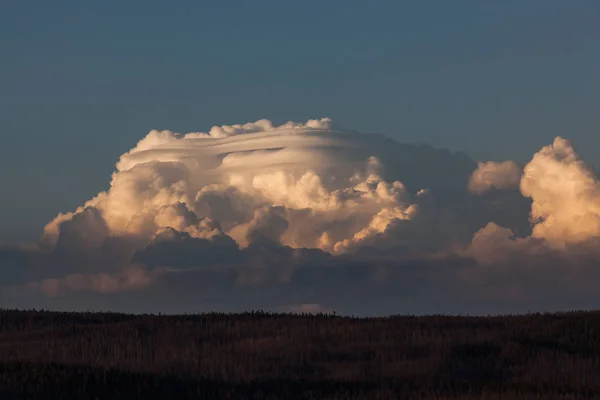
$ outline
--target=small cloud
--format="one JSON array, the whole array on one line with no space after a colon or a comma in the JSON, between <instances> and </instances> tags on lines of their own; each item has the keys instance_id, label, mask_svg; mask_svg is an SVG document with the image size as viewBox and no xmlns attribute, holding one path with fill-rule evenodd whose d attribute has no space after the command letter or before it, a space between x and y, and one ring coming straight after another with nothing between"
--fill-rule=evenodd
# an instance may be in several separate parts
<instances>
[{"instance_id":1,"label":"small cloud","mask_svg":"<svg viewBox=\"0 0 600 400\"><path fill-rule=\"evenodd\" d=\"M301 304L285 306L280 308L281 311L296 314L317 314L321 313L325 314L329 314L334 312L334 310L317 303L307 303L305 304Z\"/></svg>"},{"instance_id":2,"label":"small cloud","mask_svg":"<svg viewBox=\"0 0 600 400\"><path fill-rule=\"evenodd\" d=\"M491 161L487 162L479 162L477 168L471 175L468 186L469 191L476 194L481 194L493 188L498 189L511 189L518 188L522 173L522 168L513 161L496 162Z\"/></svg>"}]
</instances>

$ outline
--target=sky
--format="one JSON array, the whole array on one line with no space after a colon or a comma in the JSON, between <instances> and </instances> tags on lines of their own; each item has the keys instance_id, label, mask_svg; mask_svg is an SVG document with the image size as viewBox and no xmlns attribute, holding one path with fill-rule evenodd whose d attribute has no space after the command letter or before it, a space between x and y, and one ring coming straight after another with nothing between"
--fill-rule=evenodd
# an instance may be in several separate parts
<instances>
[{"instance_id":1,"label":"sky","mask_svg":"<svg viewBox=\"0 0 600 400\"><path fill-rule=\"evenodd\" d=\"M373 249L380 245L376 238L400 240L388 227L423 214L430 224L459 220L444 238L445 263L451 263L447 243L462 243L464 249L451 253L477 261L483 253L472 241L479 231L501 236L509 230L528 242L515 245L518 263L530 263L532 241L543 241L543 258L569 247L565 235L573 235L579 245L595 238L596 225L581 222L579 231L566 222L597 213L593 170L599 161L600 51L600 4L593 0L411 2L385 1L248 1L214 2L180 1L78 2L60 0L7 2L0 4L0 182L0 245L57 246L50 250L10 250L11 268L25 258L30 269L55 266L78 235L106 238L135 236L140 242L124 253L153 249L168 220L192 240L212 240L213 230L237 242L242 260L254 259L244 247L267 238L285 249L317 248L340 262L340 254L353 253L365 239ZM222 192L250 207L239 221L217 221L223 226L200 224L206 210L191 194L172 189L171 177L181 177L197 196L203 185L221 184L238 176L235 167L255 174L252 183L237 181ZM161 169L144 174L159 174L173 201L120 185L143 178L138 156L146 162L185 164L191 173ZM150 131L206 132L211 139L230 141L231 153L216 154L192 140L187 151L163 148L171 136ZM350 213L344 229L300 224L294 210L305 208L340 219L338 207L350 207L346 201L357 201L363 209ZM74 286L96 289L92 275L111 282L112 273L139 273L143 282L155 282L151 271L126 264L122 272L56 267L67 275L83 272L89 279ZM388 189L353 200L333 194L361 184L366 188L381 183ZM581 182L582 199L554 192L564 203L546 201L553 192L540 181L566 189L572 181ZM298 159L294 167L284 167L278 156L268 153L279 146ZM45 295L73 287L72 280L46 282ZM141 227L133 233L131 220L148 216L152 205L153 228ZM117 256L94 252L81 259L107 262ZM539 165L554 165L558 175L551 179L540 173ZM239 134L255 135L251 149L237 142ZM26 273L28 285L61 276L38 276ZM207 179L208 174L223 157L232 161L212 173L220 179ZM332 234L329 240L306 233L312 228ZM437 202L435 217L424 212L427 202ZM472 201L476 216L465 218L465 205ZM299 299L291 307L322 303ZM343 156L329 150L332 141L343 150ZM431 245L431 232L424 236L437 255L443 248ZM149 153L137 143L143 138L154 151ZM572 211L551 214L567 204L573 204ZM345 185L326 181L331 175L346 181ZM173 260L155 268L180 268ZM430 191L433 201L416 194L420 190ZM284 132L295 128L299 144ZM437 308L413 299L422 310ZM96 199L97 194L107 191L110 200ZM87 202L93 211L75 211ZM70 301L54 296L57 307ZM498 310L511 309L496 298ZM245 158L246 151L259 151L254 158ZM61 221L83 221L59 227ZM520 293L519 281L509 289ZM186 165L189 156L200 164ZM411 146L425 144L441 150ZM141 155L126 154L137 147ZM9 273L11 285L18 274ZM107 291L121 293L121 286ZM271 209L262 210L267 199Z\"/></svg>"},{"instance_id":2,"label":"sky","mask_svg":"<svg viewBox=\"0 0 600 400\"><path fill-rule=\"evenodd\" d=\"M6 2L0 6L0 126L4 139L0 151L0 177L6 188L0 199L1 237L6 241L37 238L42 225L60 211L69 210L104 186L118 156L151 129L169 129L180 132L206 130L215 125L243 123L264 118L279 122L329 117L350 129L385 134L401 141L465 151L476 159L524 159L550 138L560 134L570 136L593 163L600 158L600 138L597 134L600 80L596 70L600 62L600 5L593 0L566 3L561 0L484 2L477 1L431 2L302 1L200 2L129 1L77 2L59 0Z\"/></svg>"}]
</instances>

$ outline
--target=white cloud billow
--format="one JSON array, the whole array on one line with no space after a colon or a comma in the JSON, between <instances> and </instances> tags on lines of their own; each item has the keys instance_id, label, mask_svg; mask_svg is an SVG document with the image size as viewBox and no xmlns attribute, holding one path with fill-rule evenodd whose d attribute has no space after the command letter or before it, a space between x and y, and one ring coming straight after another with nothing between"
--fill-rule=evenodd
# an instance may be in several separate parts
<instances>
[{"instance_id":1,"label":"white cloud billow","mask_svg":"<svg viewBox=\"0 0 600 400\"><path fill-rule=\"evenodd\" d=\"M471 176L468 188L472 193L480 194L492 188L501 189L508 189L518 187L521 178L522 170L515 162L511 161L497 162L490 161L488 162L479 162L477 168Z\"/></svg>"},{"instance_id":2,"label":"white cloud billow","mask_svg":"<svg viewBox=\"0 0 600 400\"><path fill-rule=\"evenodd\" d=\"M60 215L45 228L46 243L55 243L59 234L58 225L88 207L99 209L111 235L135 235L150 240L160 228L170 227L198 238L205 238L221 233L229 234L242 246L248 246L249 231L265 207L282 207L281 216L288 224L276 239L282 244L294 247L314 247L341 253L364 239L381 232L393 221L411 219L417 212L417 207L410 203L411 196L400 181L387 182L379 175L380 163L377 158L355 159L345 157L344 149L360 145L332 128L330 119L325 119L311 120L303 124L290 122L276 127L267 119L242 125L214 127L207 133L176 134L169 131L152 131L131 150L122 156L116 166L109 191L101 193L72 214Z\"/></svg>"}]
</instances>

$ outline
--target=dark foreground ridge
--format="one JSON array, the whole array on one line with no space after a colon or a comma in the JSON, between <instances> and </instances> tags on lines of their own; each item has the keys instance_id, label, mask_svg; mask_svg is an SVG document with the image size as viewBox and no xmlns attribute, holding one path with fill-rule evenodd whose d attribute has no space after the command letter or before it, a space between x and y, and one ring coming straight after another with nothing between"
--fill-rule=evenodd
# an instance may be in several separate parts
<instances>
[{"instance_id":1,"label":"dark foreground ridge","mask_svg":"<svg viewBox=\"0 0 600 400\"><path fill-rule=\"evenodd\" d=\"M292 399L569 399L600 398L600 312L581 312L492 317L408 316L381 318L353 318L328 315L297 315L256 312L240 314L213 314L169 316L0 310L0 399Z\"/></svg>"}]
</instances>

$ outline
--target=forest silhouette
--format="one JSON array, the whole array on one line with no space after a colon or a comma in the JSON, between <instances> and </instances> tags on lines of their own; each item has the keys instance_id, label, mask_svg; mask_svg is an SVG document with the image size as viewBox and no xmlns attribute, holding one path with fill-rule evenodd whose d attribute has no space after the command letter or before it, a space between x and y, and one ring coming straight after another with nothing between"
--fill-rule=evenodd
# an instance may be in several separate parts
<instances>
[{"instance_id":1,"label":"forest silhouette","mask_svg":"<svg viewBox=\"0 0 600 400\"><path fill-rule=\"evenodd\" d=\"M329 314L273 314L260 311L237 314L214 313L193 315L135 315L112 313L74 313L39 311L0 310L0 399L351 399L569 399L600 398L600 312L578 312L487 317L425 316L397 316L381 318L342 317Z\"/></svg>"}]
</instances>

